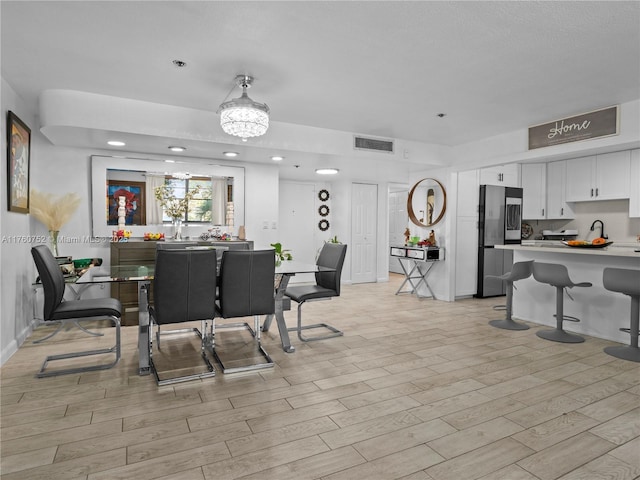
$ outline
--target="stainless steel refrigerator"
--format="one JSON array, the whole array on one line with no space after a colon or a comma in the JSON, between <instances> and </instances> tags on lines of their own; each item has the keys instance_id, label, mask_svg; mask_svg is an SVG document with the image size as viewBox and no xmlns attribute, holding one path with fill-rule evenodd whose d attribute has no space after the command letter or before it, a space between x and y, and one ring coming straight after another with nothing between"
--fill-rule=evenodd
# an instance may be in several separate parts
<instances>
[{"instance_id":1,"label":"stainless steel refrigerator","mask_svg":"<svg viewBox=\"0 0 640 480\"><path fill-rule=\"evenodd\" d=\"M513 251L495 248L496 245L521 244L522 202L522 188L487 185L481 185L479 197L479 226L477 293L475 296L481 298L506 294L505 283L495 279L487 279L486 275L499 276L510 271L513 263Z\"/></svg>"}]
</instances>

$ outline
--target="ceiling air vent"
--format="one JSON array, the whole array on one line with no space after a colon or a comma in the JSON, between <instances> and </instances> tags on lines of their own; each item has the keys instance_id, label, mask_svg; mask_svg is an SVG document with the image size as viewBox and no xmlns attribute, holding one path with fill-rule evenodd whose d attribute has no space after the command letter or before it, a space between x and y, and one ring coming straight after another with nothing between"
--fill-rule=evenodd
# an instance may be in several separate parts
<instances>
[{"instance_id":1,"label":"ceiling air vent","mask_svg":"<svg viewBox=\"0 0 640 480\"><path fill-rule=\"evenodd\" d=\"M393 153L394 149L394 145L393 141L389 140L384 140L354 136L354 149L391 153Z\"/></svg>"}]
</instances>

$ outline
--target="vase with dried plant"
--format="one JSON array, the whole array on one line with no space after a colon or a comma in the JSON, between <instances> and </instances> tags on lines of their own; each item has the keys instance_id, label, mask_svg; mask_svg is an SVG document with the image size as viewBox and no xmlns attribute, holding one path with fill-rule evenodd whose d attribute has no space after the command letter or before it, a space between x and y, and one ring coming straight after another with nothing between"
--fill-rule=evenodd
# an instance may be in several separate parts
<instances>
[{"instance_id":1,"label":"vase with dried plant","mask_svg":"<svg viewBox=\"0 0 640 480\"><path fill-rule=\"evenodd\" d=\"M76 211L82 199L75 193L70 193L59 195L43 192L32 189L30 196L30 214L44 225L46 226L49 232L52 252L55 256L59 256L58 247L58 238L61 228L66 224Z\"/></svg>"}]
</instances>

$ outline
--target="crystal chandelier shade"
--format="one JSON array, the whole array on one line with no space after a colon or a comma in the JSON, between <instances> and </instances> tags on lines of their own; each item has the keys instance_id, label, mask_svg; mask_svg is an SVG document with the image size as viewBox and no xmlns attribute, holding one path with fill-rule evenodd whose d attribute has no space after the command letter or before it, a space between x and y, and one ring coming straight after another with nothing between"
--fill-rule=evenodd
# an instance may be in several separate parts
<instances>
[{"instance_id":1,"label":"crystal chandelier shade","mask_svg":"<svg viewBox=\"0 0 640 480\"><path fill-rule=\"evenodd\" d=\"M227 134L239 137L245 142L248 138L260 136L267 132L269 125L269 108L266 104L262 104L254 101L247 95L246 91L251 85L253 78L245 75L240 75L236 77L237 84L243 89L242 95L238 98L222 103L219 108L220 118L220 123L223 130Z\"/></svg>"}]
</instances>

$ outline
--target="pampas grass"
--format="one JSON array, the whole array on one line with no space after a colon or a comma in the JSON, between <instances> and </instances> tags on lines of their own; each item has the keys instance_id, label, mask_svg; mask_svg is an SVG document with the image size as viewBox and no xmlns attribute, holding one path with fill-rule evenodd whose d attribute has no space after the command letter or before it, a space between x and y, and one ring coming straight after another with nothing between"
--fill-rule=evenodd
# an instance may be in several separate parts
<instances>
[{"instance_id":1,"label":"pampas grass","mask_svg":"<svg viewBox=\"0 0 640 480\"><path fill-rule=\"evenodd\" d=\"M32 189L30 199L30 214L46 226L49 231L60 231L63 225L67 223L79 206L81 199L76 193L69 193L62 195L54 195L50 193L40 192L36 190Z\"/></svg>"}]
</instances>

